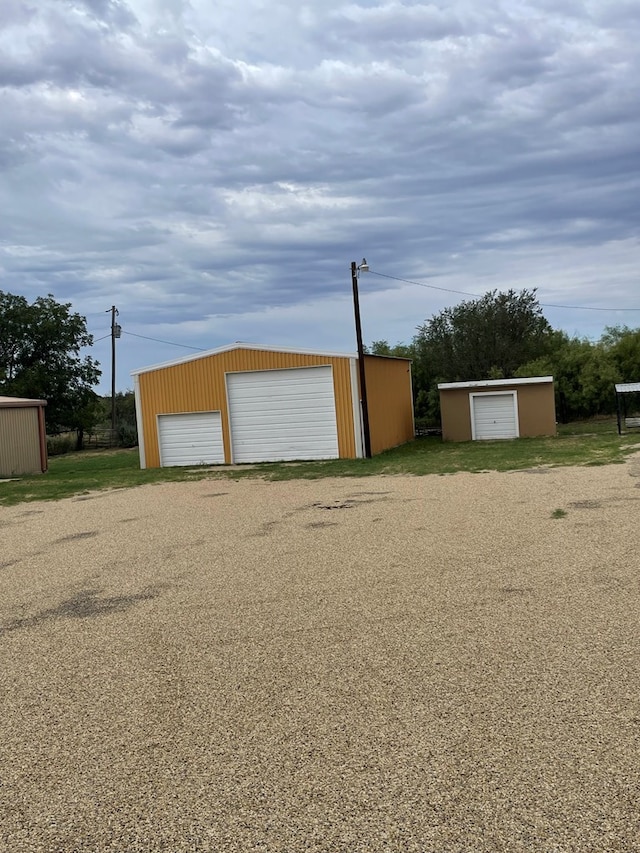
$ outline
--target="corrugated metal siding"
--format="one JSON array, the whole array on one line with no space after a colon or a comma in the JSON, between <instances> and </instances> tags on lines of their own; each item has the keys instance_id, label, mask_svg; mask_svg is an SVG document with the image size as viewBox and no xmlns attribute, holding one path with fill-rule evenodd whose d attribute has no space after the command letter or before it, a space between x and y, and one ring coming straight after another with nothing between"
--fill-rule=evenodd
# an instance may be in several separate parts
<instances>
[{"instance_id":1,"label":"corrugated metal siding","mask_svg":"<svg viewBox=\"0 0 640 853\"><path fill-rule=\"evenodd\" d=\"M222 414L222 425L225 449L225 462L231 462L228 410L225 379L226 372L300 367L332 364L333 370L340 458L354 458L356 454L351 389L350 358L345 358L293 353L285 353L240 348L140 374L138 375L147 468L160 466L156 419L156 414L220 410Z\"/></svg>"},{"instance_id":2,"label":"corrugated metal siding","mask_svg":"<svg viewBox=\"0 0 640 853\"><path fill-rule=\"evenodd\" d=\"M410 364L408 360L369 356L365 356L365 369L372 453L375 454L410 441L414 438L415 432L413 410Z\"/></svg>"},{"instance_id":3,"label":"corrugated metal siding","mask_svg":"<svg viewBox=\"0 0 640 853\"><path fill-rule=\"evenodd\" d=\"M38 415L39 408L36 406L17 408L0 408L0 476L9 477L27 474L41 473L40 442Z\"/></svg>"}]
</instances>

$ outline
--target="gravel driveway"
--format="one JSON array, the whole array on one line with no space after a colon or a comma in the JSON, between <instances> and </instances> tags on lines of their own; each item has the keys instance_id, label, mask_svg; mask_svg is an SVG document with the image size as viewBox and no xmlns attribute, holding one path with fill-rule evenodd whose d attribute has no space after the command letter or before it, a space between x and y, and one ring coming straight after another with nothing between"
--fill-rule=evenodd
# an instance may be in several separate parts
<instances>
[{"instance_id":1,"label":"gravel driveway","mask_svg":"<svg viewBox=\"0 0 640 853\"><path fill-rule=\"evenodd\" d=\"M352 853L410 851L417 853L601 853L640 850L640 588L640 461L637 457L620 466L420 477L399 476L274 483L220 480L149 486L0 510L0 852L57 853L236 851Z\"/></svg>"}]
</instances>

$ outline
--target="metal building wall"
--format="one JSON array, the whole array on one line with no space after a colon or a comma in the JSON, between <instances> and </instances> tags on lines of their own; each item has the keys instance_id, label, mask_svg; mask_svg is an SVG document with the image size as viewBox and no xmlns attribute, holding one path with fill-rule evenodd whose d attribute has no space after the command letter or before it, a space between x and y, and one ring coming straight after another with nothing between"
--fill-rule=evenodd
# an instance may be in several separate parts
<instances>
[{"instance_id":1,"label":"metal building wall","mask_svg":"<svg viewBox=\"0 0 640 853\"><path fill-rule=\"evenodd\" d=\"M413 440L415 436L411 371L411 364L410 360L389 357L365 355L365 369L372 455Z\"/></svg>"},{"instance_id":2,"label":"metal building wall","mask_svg":"<svg viewBox=\"0 0 640 853\"><path fill-rule=\"evenodd\" d=\"M12 408L0 407L0 477L9 477L42 472L42 468L39 417L39 408L34 406Z\"/></svg>"},{"instance_id":3,"label":"metal building wall","mask_svg":"<svg viewBox=\"0 0 640 853\"><path fill-rule=\"evenodd\" d=\"M226 463L231 462L228 409L225 378L226 372L278 369L310 366L331 365L333 369L339 453L340 458L355 458L357 454L355 437L350 358L238 348L137 374L137 379L145 454L145 467L160 467L156 414L204 411L221 411Z\"/></svg>"}]
</instances>

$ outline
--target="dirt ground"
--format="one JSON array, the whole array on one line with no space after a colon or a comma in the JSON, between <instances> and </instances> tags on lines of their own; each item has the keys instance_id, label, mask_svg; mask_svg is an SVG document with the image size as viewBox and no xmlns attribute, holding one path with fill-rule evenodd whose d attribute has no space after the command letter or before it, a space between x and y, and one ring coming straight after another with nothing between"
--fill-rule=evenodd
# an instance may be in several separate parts
<instances>
[{"instance_id":1,"label":"dirt ground","mask_svg":"<svg viewBox=\"0 0 640 853\"><path fill-rule=\"evenodd\" d=\"M640 850L640 458L622 465L523 472L282 482L208 480L99 493L53 503L24 504L0 512L0 852L60 853L228 851L374 853L601 853Z\"/></svg>"}]
</instances>

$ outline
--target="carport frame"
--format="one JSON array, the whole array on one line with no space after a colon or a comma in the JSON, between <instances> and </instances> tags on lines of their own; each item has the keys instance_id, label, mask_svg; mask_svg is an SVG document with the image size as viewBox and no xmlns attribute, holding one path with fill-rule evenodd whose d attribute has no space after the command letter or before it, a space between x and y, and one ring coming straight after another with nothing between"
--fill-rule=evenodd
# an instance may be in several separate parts
<instances>
[{"instance_id":1,"label":"carport frame","mask_svg":"<svg viewBox=\"0 0 640 853\"><path fill-rule=\"evenodd\" d=\"M624 417L625 429L629 429L640 428L640 418L636 418L637 423L631 424L627 424L627 395L634 394L640 394L640 382L633 382L629 383L615 383L617 424L618 430L618 434L622 435L622 421Z\"/></svg>"}]
</instances>

